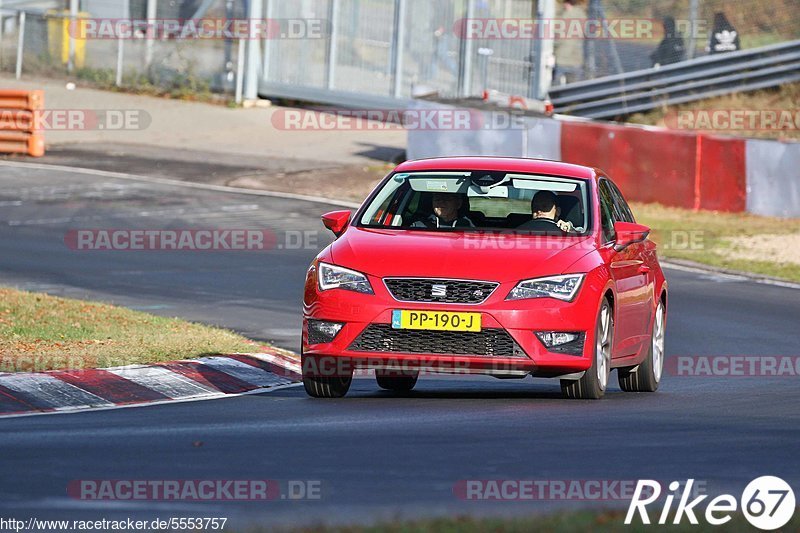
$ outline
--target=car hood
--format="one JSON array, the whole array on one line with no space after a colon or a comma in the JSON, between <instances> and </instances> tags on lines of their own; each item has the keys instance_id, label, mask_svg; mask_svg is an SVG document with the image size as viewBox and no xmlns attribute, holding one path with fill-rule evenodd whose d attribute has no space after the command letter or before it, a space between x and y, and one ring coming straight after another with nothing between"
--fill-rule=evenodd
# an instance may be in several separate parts
<instances>
[{"instance_id":1,"label":"car hood","mask_svg":"<svg viewBox=\"0 0 800 533\"><path fill-rule=\"evenodd\" d=\"M432 232L408 230L383 230L351 227L330 247L331 258L334 263L378 277L397 276L444 277L467 279L481 279L504 282L563 273L569 266L594 249L592 237L545 237L538 235L510 235L464 232Z\"/></svg>"}]
</instances>

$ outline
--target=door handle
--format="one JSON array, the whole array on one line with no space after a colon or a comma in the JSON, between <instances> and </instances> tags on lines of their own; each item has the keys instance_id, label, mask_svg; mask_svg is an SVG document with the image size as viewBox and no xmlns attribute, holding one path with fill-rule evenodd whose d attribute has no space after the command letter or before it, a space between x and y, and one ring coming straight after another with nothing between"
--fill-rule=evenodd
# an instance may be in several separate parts
<instances>
[{"instance_id":1,"label":"door handle","mask_svg":"<svg viewBox=\"0 0 800 533\"><path fill-rule=\"evenodd\" d=\"M646 265L642 264L643 265L640 265L638 269L639 273L644 274L646 274L650 272L650 267Z\"/></svg>"}]
</instances>

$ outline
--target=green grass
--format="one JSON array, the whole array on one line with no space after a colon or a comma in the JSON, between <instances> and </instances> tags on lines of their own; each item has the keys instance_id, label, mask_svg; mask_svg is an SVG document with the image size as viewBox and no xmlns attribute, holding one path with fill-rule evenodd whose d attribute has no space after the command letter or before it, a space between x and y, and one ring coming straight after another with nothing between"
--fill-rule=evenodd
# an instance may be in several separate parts
<instances>
[{"instance_id":1,"label":"green grass","mask_svg":"<svg viewBox=\"0 0 800 533\"><path fill-rule=\"evenodd\" d=\"M172 318L166 318L105 304L63 298L0 287L0 371L40 371L56 369L106 367L198 357L211 354L256 351L258 344L232 332Z\"/></svg>"},{"instance_id":2,"label":"green grass","mask_svg":"<svg viewBox=\"0 0 800 533\"><path fill-rule=\"evenodd\" d=\"M488 532L509 533L551 532L556 533L616 533L622 531L630 533L645 533L653 531L676 533L696 533L700 531L717 531L721 533L753 532L755 528L746 521L742 514L734 514L731 521L721 526L703 526L704 518L698 515L699 525L690 525L686 519L682 525L643 525L637 521L628 526L624 525L625 511L579 511L515 518L473 518L461 517L374 524L370 526L319 527L289 530L306 533L318 532L323 533L480 533ZM777 531L797 531L800 526L800 513L795 513L794 518L785 526ZM267 527L248 529L247 533L258 533L275 530ZM651 512L651 520L658 520L658 512Z\"/></svg>"},{"instance_id":3,"label":"green grass","mask_svg":"<svg viewBox=\"0 0 800 533\"><path fill-rule=\"evenodd\" d=\"M631 123L676 128L675 119L681 111L691 112L720 110L725 111L789 111L793 116L797 114L800 100L800 83L793 83L776 88L740 93L687 103L675 106L666 106L644 113L640 113L629 116L625 121ZM783 130L773 129L745 130L739 129L709 131L708 133L730 136L790 140L800 140L800 131L796 128Z\"/></svg>"},{"instance_id":4,"label":"green grass","mask_svg":"<svg viewBox=\"0 0 800 533\"><path fill-rule=\"evenodd\" d=\"M777 261L773 257L774 250L751 250L752 254L765 260L744 259L737 256L734 244L737 238L779 235L800 234L800 219L781 219L741 213L723 213L707 211L695 211L652 204L635 203L632 207L638 222L652 227L651 238L659 244L659 254L661 258L689 260L717 267L775 277L800 282L800 265L788 262ZM795 251L795 259L800 258L800 251Z\"/></svg>"},{"instance_id":5,"label":"green grass","mask_svg":"<svg viewBox=\"0 0 800 533\"><path fill-rule=\"evenodd\" d=\"M108 69L84 67L76 70L74 75L77 79L88 83L95 88L103 90L192 101L197 101L209 103L221 103L226 105L231 102L226 96L212 93L209 81L200 77L195 73L193 67L181 72L177 72L170 78L155 80L143 73L135 72L127 72L123 75L121 87L116 86L116 75L114 69Z\"/></svg>"}]
</instances>

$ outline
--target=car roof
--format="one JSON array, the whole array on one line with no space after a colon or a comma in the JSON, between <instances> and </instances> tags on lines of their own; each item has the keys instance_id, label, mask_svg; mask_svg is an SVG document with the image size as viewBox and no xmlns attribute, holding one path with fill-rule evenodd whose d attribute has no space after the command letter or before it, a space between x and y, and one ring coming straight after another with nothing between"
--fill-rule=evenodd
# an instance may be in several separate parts
<instances>
[{"instance_id":1,"label":"car roof","mask_svg":"<svg viewBox=\"0 0 800 533\"><path fill-rule=\"evenodd\" d=\"M542 159L502 157L494 157L471 156L467 157L445 157L407 161L399 165L395 170L399 172L427 171L432 170L467 170L515 172L554 175L586 179L596 179L598 172L590 167Z\"/></svg>"}]
</instances>

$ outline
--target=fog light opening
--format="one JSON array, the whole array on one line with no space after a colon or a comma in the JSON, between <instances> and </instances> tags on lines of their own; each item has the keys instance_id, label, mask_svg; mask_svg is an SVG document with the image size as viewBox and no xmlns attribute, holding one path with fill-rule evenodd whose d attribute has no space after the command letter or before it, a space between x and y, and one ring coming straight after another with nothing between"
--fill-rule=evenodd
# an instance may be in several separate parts
<instances>
[{"instance_id":1,"label":"fog light opening","mask_svg":"<svg viewBox=\"0 0 800 533\"><path fill-rule=\"evenodd\" d=\"M543 332L535 332L536 336L549 351L563 354L579 356L583 354L585 335L583 332L566 332L547 331Z\"/></svg>"},{"instance_id":2,"label":"fog light opening","mask_svg":"<svg viewBox=\"0 0 800 533\"><path fill-rule=\"evenodd\" d=\"M327 343L332 342L344 326L344 323L333 322L318 320L308 320L308 344L314 344Z\"/></svg>"}]
</instances>

